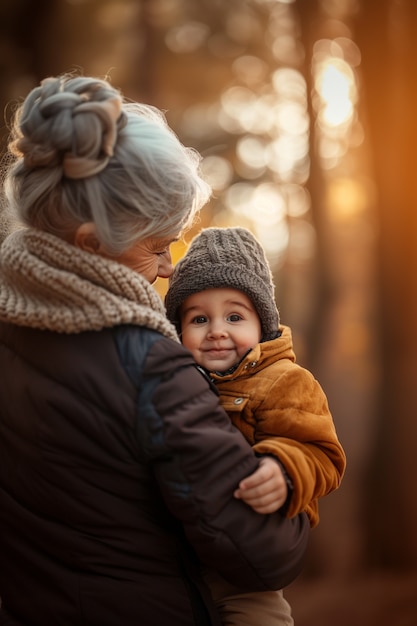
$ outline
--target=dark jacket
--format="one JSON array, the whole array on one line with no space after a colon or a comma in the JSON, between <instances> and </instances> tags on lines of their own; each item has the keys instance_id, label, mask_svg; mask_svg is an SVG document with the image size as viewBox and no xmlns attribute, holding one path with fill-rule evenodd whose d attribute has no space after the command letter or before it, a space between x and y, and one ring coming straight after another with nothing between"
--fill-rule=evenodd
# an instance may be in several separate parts
<instances>
[{"instance_id":1,"label":"dark jacket","mask_svg":"<svg viewBox=\"0 0 417 626\"><path fill-rule=\"evenodd\" d=\"M289 520L277 514L262 517L231 496L239 480L255 470L258 462L241 434L232 426L205 378L196 370L191 356L182 346L152 330L132 325L75 334L64 334L0 323L0 594L6 610L21 623L36 626L180 626L217 624L217 617L196 569L197 558L233 583L254 591L284 587L300 573L308 535L308 521L304 514Z\"/></svg>"}]
</instances>

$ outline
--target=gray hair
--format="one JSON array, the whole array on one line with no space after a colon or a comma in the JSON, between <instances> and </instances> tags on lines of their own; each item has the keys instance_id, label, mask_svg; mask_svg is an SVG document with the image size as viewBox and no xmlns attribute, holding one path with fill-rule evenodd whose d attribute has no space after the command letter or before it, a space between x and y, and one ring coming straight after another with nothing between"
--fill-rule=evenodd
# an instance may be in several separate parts
<instances>
[{"instance_id":1,"label":"gray hair","mask_svg":"<svg viewBox=\"0 0 417 626\"><path fill-rule=\"evenodd\" d=\"M118 90L102 79L65 75L46 79L36 88L31 91L15 115L8 152L14 157L4 175L4 191L11 213L24 224L69 239L81 223L94 222L98 239L108 251L115 254L121 253L139 239L170 236L190 226L196 213L210 197L210 187L199 175L200 156L195 150L183 146L169 126L163 113L154 107L126 101Z\"/></svg>"}]
</instances>

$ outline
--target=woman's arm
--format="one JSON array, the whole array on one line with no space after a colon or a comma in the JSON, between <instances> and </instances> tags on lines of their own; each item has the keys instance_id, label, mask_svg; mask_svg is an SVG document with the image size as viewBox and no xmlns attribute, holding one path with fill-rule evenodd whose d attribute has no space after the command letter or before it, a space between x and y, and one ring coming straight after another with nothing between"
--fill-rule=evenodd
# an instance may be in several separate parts
<instances>
[{"instance_id":1,"label":"woman's arm","mask_svg":"<svg viewBox=\"0 0 417 626\"><path fill-rule=\"evenodd\" d=\"M250 590L278 589L289 584L301 571L309 533L309 522L304 514L287 520L278 513L271 515L260 515L232 496L240 481L256 469L259 461L242 435L231 423L205 378L199 373L190 354L183 347L165 339L153 343L148 353L144 369L146 374L141 387L138 429L144 452L152 466L163 497L171 513L182 522L187 537L202 562L215 569L225 578L234 584Z\"/></svg>"}]
</instances>

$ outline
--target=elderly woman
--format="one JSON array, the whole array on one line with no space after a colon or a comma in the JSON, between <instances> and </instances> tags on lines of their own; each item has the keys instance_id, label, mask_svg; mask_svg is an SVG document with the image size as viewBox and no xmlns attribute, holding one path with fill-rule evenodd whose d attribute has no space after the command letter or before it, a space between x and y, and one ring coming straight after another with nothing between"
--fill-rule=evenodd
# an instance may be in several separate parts
<instances>
[{"instance_id":1,"label":"elderly woman","mask_svg":"<svg viewBox=\"0 0 417 626\"><path fill-rule=\"evenodd\" d=\"M126 102L107 81L85 77L62 76L45 80L27 96L15 118L9 149L12 157L5 175L5 194L12 217L22 225L4 240L0 255L0 588L3 618L35 626L122 626L202 626L219 624L214 605L199 574L199 560L242 589L261 591L285 586L300 572L309 527L303 514L289 521L278 514L261 516L232 496L240 480L257 469L258 461L240 433L229 422L209 384L196 368L190 353L180 345L174 327L167 321L162 301L151 285L157 277L171 276L170 244L181 235L210 194L198 172L199 156L179 142L160 112L148 106Z\"/></svg>"}]
</instances>

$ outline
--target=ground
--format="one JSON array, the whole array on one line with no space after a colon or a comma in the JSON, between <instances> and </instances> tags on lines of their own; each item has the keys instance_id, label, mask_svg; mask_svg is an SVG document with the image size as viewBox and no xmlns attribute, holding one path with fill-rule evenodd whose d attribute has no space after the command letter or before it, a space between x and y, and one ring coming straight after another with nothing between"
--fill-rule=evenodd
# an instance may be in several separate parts
<instances>
[{"instance_id":1,"label":"ground","mask_svg":"<svg viewBox=\"0 0 417 626\"><path fill-rule=\"evenodd\" d=\"M291 604L296 626L417 626L417 572L407 574L374 573L357 577L351 580L321 579L311 581L300 579L286 589L285 596Z\"/></svg>"}]
</instances>

